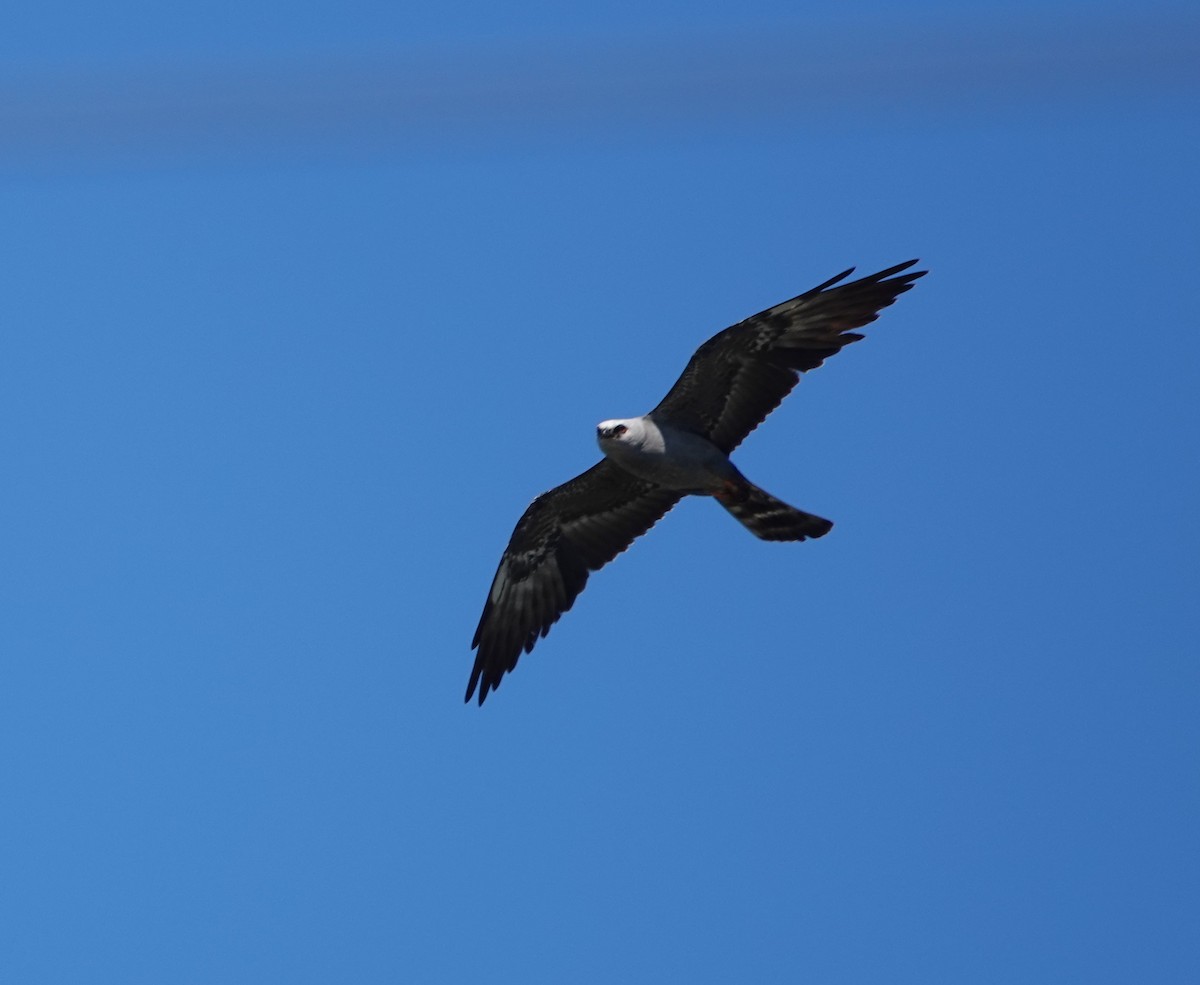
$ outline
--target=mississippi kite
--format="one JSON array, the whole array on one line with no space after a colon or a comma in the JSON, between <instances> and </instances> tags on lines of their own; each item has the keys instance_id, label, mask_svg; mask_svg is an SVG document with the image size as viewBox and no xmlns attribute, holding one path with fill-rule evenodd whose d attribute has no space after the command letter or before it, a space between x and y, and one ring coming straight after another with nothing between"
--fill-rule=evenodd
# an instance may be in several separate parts
<instances>
[{"instance_id":1,"label":"mississippi kite","mask_svg":"<svg viewBox=\"0 0 1200 985\"><path fill-rule=\"evenodd\" d=\"M791 391L799 377L862 336L854 331L869 323L926 272L907 272L917 261L913 260L845 284L853 268L792 299L764 311L717 334L699 348L665 398L644 417L607 420L597 426L597 440L605 457L588 471L535 499L518 522L501 560L471 646L478 650L464 699L469 702L477 688L480 704L572 604L590 575L624 550L686 495L710 496L753 533L764 540L797 541L824 536L832 522L789 506L749 482L727 457Z\"/></svg>"}]
</instances>

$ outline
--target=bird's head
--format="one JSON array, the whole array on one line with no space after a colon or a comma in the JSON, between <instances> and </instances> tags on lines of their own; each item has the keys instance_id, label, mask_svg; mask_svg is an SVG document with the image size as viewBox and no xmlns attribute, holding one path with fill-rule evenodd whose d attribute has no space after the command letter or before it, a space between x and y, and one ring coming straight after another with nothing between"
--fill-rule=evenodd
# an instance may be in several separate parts
<instances>
[{"instance_id":1,"label":"bird's head","mask_svg":"<svg viewBox=\"0 0 1200 985\"><path fill-rule=\"evenodd\" d=\"M639 433L640 421L625 419L615 419L604 421L597 425L597 439L602 448L606 445L610 446L617 443L626 443L636 440Z\"/></svg>"}]
</instances>

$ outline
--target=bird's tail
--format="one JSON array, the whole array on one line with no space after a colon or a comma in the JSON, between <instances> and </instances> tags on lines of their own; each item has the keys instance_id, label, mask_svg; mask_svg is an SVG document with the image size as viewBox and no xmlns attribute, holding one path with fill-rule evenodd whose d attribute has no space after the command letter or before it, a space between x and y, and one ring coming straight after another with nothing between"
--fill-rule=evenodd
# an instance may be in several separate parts
<instances>
[{"instance_id":1,"label":"bird's tail","mask_svg":"<svg viewBox=\"0 0 1200 985\"><path fill-rule=\"evenodd\" d=\"M808 538L818 538L829 532L833 525L831 521L797 509L777 499L740 476L739 481L715 496L718 502L755 536L768 541L802 541Z\"/></svg>"}]
</instances>

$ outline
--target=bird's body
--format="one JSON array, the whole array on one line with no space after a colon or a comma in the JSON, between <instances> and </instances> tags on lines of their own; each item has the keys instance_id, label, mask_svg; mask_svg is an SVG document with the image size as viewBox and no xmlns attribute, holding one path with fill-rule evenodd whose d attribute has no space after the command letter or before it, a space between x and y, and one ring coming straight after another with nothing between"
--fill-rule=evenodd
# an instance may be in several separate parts
<instances>
[{"instance_id":1,"label":"bird's body","mask_svg":"<svg viewBox=\"0 0 1200 985\"><path fill-rule=\"evenodd\" d=\"M749 482L720 448L703 436L647 415L643 417L602 422L597 428L598 442L605 455L622 469L663 489L687 495L712 496L756 536L769 540L798 540L821 536L833 526L831 522L788 506Z\"/></svg>"},{"instance_id":2,"label":"bird's body","mask_svg":"<svg viewBox=\"0 0 1200 985\"><path fill-rule=\"evenodd\" d=\"M686 495L711 496L758 538L794 542L827 534L833 523L785 504L748 481L730 460L731 451L778 405L804 373L862 336L852 331L869 323L925 272L903 273L917 261L910 261L850 283L839 284L851 271L717 334L699 348L668 395L646 416L603 421L596 429L604 459L580 476L535 499L517 524L495 576L472 644L478 651L466 694L468 702L479 686L479 704L572 603L592 572L611 560Z\"/></svg>"},{"instance_id":3,"label":"bird's body","mask_svg":"<svg viewBox=\"0 0 1200 985\"><path fill-rule=\"evenodd\" d=\"M675 427L668 422L659 423L650 414L643 417L602 422L597 428L597 440L602 452L612 461L625 470L662 488L687 494L712 495L738 475L727 455L705 437L688 430Z\"/></svg>"}]
</instances>

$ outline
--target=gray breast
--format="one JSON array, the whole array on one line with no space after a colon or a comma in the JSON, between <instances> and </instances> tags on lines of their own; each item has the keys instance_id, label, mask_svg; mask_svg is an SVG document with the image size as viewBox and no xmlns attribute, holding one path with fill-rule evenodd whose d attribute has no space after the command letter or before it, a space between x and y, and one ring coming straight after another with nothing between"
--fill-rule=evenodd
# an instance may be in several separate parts
<instances>
[{"instance_id":1,"label":"gray breast","mask_svg":"<svg viewBox=\"0 0 1200 985\"><path fill-rule=\"evenodd\" d=\"M737 472L725 454L705 438L688 431L674 428L643 418L641 432L635 441L606 442L604 448L606 454L627 471L667 489L708 494L720 488L725 481L736 476Z\"/></svg>"}]
</instances>

